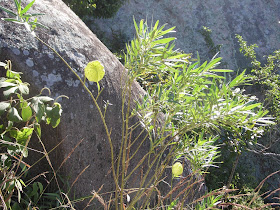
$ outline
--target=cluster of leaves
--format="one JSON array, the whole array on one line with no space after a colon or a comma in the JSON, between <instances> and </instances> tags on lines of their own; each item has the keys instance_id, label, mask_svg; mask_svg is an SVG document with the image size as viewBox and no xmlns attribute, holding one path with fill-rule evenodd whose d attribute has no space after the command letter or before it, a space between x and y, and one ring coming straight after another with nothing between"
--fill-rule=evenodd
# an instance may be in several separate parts
<instances>
[{"instance_id":1,"label":"cluster of leaves","mask_svg":"<svg viewBox=\"0 0 280 210\"><path fill-rule=\"evenodd\" d=\"M78 16L82 18L86 16L91 16L99 18L110 18L114 16L122 5L123 5L126 0L89 0L85 1L75 0L63 0Z\"/></svg>"},{"instance_id":2,"label":"cluster of leaves","mask_svg":"<svg viewBox=\"0 0 280 210\"><path fill-rule=\"evenodd\" d=\"M203 26L201 30L199 31L204 38L205 41L208 48L209 48L209 53L211 57L212 55L212 57L217 54L217 53L221 51L220 50L222 46L223 45L215 45L212 39L211 35L212 31L209 27Z\"/></svg>"},{"instance_id":3,"label":"cluster of leaves","mask_svg":"<svg viewBox=\"0 0 280 210\"><path fill-rule=\"evenodd\" d=\"M212 137L227 132L232 133L232 138L224 139L234 147L236 152L240 151L241 147L255 142L257 136L262 134L262 126L273 123L270 119L263 117L269 112L263 109L261 103L257 103L257 97L246 95L238 86L247 84L247 79L244 71L229 83L227 83L224 77L218 74L232 71L216 68L222 58L213 58L209 63L205 62L201 65L198 57L198 62L192 63L189 61L190 55L174 50L174 37L163 38L164 35L173 32L174 27L164 31L164 26L158 28L158 21L149 32L147 24L142 20L138 27L135 22L136 33L136 37L127 48L127 53L125 59L126 68L131 69L131 73L133 79L148 81L147 85L144 86L147 92L142 103L138 104L137 114L141 117L143 125L150 131L153 144L162 144L160 134L167 132L172 132L174 136L179 136L178 146L181 150L179 157L183 155L190 158L190 152L194 150L199 151L196 144L199 144L200 151L205 151L202 146L218 138ZM159 113L165 113L165 125L160 126L163 130L159 132L159 126L155 123ZM150 75L155 75L160 79L149 82ZM209 152L209 156L217 157L214 153ZM215 151L216 147L207 146ZM208 141L202 141L202 136ZM211 164L211 160L207 165Z\"/></svg>"},{"instance_id":4,"label":"cluster of leaves","mask_svg":"<svg viewBox=\"0 0 280 210\"><path fill-rule=\"evenodd\" d=\"M262 65L260 61L258 61L256 57L256 53L254 49L258 47L256 44L248 45L246 41L243 40L242 36L236 35L237 38L240 45L240 51L245 56L250 59L251 63L251 67L249 68L250 72L249 77L252 78L253 84L257 86L265 96L264 102L265 106L269 109L271 115L275 118L278 124L280 121L280 77L279 73L280 67L280 50L275 51L273 55L268 55L266 64Z\"/></svg>"},{"instance_id":5,"label":"cluster of leaves","mask_svg":"<svg viewBox=\"0 0 280 210\"><path fill-rule=\"evenodd\" d=\"M31 1L27 6L23 8L21 2L22 1L14 0L15 6L17 10L17 12L16 13L0 5L0 9L6 12L13 17L11 18L2 18L2 20L3 20L20 24L24 24L28 31L32 31L38 26L46 28L48 28L36 21L38 20L37 17L43 15L45 15L40 13L31 14L27 13L31 7L32 7L35 2L35 0Z\"/></svg>"},{"instance_id":6,"label":"cluster of leaves","mask_svg":"<svg viewBox=\"0 0 280 210\"><path fill-rule=\"evenodd\" d=\"M237 195L233 195L228 197L228 202L232 204L232 206L235 206L240 208L241 209L247 208L254 209L274 209L272 208L271 208L271 204L265 204L264 201L258 191L254 191L256 190L250 188L244 187Z\"/></svg>"},{"instance_id":7,"label":"cluster of leaves","mask_svg":"<svg viewBox=\"0 0 280 210\"><path fill-rule=\"evenodd\" d=\"M13 194L17 192L18 203L13 205L18 206L21 200L21 194L26 186L21 177L27 172L30 166L22 160L28 156L28 145L34 131L40 139L41 135L41 128L40 124L43 120L46 124L50 124L54 128L59 124L62 111L60 103L55 103L51 104L53 98L46 96L39 95L26 99L25 96L29 94L29 84L21 81L20 73L12 70L12 66L10 60L6 63L0 62L0 66L3 68L1 72L5 72L6 76L0 78L0 85L4 98L0 103L0 115L1 155L0 164L1 174L0 187L2 194L2 200L4 200L7 206L10 206Z\"/></svg>"},{"instance_id":8,"label":"cluster of leaves","mask_svg":"<svg viewBox=\"0 0 280 210\"><path fill-rule=\"evenodd\" d=\"M267 61L265 65L261 64L257 59L255 49L257 46L256 44L250 45L247 44L240 35L236 35L240 45L240 52L251 61L251 66L246 69L250 73L244 76L250 79L252 86L252 93L261 91L261 97L260 101L264 104L264 107L269 110L269 114L271 114L275 122L279 123L280 90L279 75L277 72L279 71L279 64L280 52L275 50L274 55L267 56ZM254 148L254 145L244 144L241 148L240 152L237 154L227 142L225 139L237 138L228 132L223 132L222 138L217 142L221 144L221 156L217 160L224 163L219 165L220 167L216 169L210 169L210 174L206 176L207 185L209 189L216 189L225 185L228 181L228 176L232 173L231 185L233 188L244 189L247 187L249 189L254 189L258 184L253 168L247 168L241 164L237 164L241 151ZM272 127L267 126L254 138L256 143L257 138L266 132L266 131ZM240 137L246 139L250 138L250 136L242 130ZM232 170L232 165L236 165L236 171ZM230 201L238 203L240 199L235 200ZM258 203L261 198L260 198L254 202ZM246 155L246 153L241 155Z\"/></svg>"}]
</instances>

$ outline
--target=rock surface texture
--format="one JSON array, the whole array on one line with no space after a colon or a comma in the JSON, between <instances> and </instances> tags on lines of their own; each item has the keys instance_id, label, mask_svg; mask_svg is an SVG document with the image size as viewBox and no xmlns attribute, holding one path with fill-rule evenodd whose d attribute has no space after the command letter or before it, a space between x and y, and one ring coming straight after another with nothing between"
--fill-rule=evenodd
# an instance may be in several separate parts
<instances>
[{"instance_id":1,"label":"rock surface texture","mask_svg":"<svg viewBox=\"0 0 280 210\"><path fill-rule=\"evenodd\" d=\"M53 166L57 170L61 163L67 161L59 171L68 178L70 186L78 176L77 182L73 186L72 192L75 191L75 197L90 196L93 190L98 191L103 184L102 192L111 192L115 190L115 185L112 177L110 149L104 127L100 117L88 94L83 89L79 81L53 52L37 40L25 29L24 25L20 25L0 20L0 55L1 61L8 59L12 61L14 71L23 71L23 80L31 84L33 94L37 94L44 87L48 87L54 97L61 95L69 96L69 100L65 99L60 100L63 110L61 124L54 130L45 125L42 131L42 139L47 147L48 151L62 141L59 147L50 154ZM69 64L81 75L87 63L94 60L98 60L104 65L106 73L100 85L104 90L98 100L102 108L106 100L111 103L106 113L107 126L110 130L115 152L118 151L122 133L122 100L121 79L125 69L115 56L110 52L74 13L60 0L42 0L36 2L29 13L46 13L38 20L50 29L40 29L36 32L39 37L60 53ZM134 83L132 87L132 93L134 100L144 92L139 85ZM10 0L3 0L1 5L15 11L14 2ZM138 171L131 182L125 187L135 187L140 179ZM88 84L94 95L98 93L96 84ZM136 159L140 160L149 148L147 143L141 155L141 151ZM50 167L40 163L41 170L46 171ZM40 158L33 154L29 154L33 159ZM7 17L6 13L0 12L1 17ZM130 166L135 166L136 162L131 162Z\"/></svg>"},{"instance_id":2,"label":"rock surface texture","mask_svg":"<svg viewBox=\"0 0 280 210\"><path fill-rule=\"evenodd\" d=\"M119 36L128 40L132 39L134 35L133 15L138 23L142 19L147 19L149 24L158 20L163 24L167 23L169 27L176 26L177 33L173 36L177 37L176 46L187 53L194 53L199 52L204 59L213 56L209 51L207 44L200 32L203 26L209 27L212 31L212 37L215 45L222 44L220 56L224 57L224 62L226 62L228 68L234 68L242 66L244 62L240 59L239 46L234 34L239 34L251 44L256 43L259 47L256 52L262 56L280 48L280 12L280 2L277 0L238 0L234 1L226 0L203 0L199 1L189 0L129 0L118 12L112 19L95 19L90 27L94 31L99 31L98 36L107 40L112 41L114 37Z\"/></svg>"}]
</instances>

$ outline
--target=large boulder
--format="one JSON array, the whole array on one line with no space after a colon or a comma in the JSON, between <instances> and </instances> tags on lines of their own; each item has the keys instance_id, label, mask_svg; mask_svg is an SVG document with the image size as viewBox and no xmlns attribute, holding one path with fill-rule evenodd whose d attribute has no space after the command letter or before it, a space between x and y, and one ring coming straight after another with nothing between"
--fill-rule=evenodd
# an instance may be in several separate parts
<instances>
[{"instance_id":1,"label":"large boulder","mask_svg":"<svg viewBox=\"0 0 280 210\"><path fill-rule=\"evenodd\" d=\"M88 94L82 87L78 79L54 53L31 35L24 26L1 20L0 29L0 55L1 61L8 59L12 60L14 70L23 72L23 80L31 84L32 94L36 94L44 87L49 88L54 97L65 95L70 99L60 99L63 111L60 125L55 130L45 125L42 131L42 139L48 150L63 142L50 154L52 164L56 171L63 162L62 168L58 172L69 178L69 184L75 183L71 189L76 198L84 196L90 196L93 190L98 191L102 185L102 192L113 192L116 188L112 177L111 162L111 150L105 130L99 114ZM104 78L99 85L104 89L98 100L101 109L107 101L111 104L106 113L106 122L112 139L115 155L119 149L122 136L122 83L126 70L118 60L99 40L73 12L60 0L42 0L36 2L30 13L46 13L38 20L50 28L38 30L37 35L56 50L75 70L81 77L86 64L93 60L98 60L104 65L106 73ZM136 157L130 163L130 167L134 167L149 149L149 143L143 145ZM137 187L142 174L136 170L126 188ZM132 101L145 93L135 81L132 86ZM1 5L15 11L14 2L10 0L3 0ZM88 86L95 96L97 95L97 85L89 83ZM38 170L48 170L47 165L40 162ZM36 152L29 155L34 162L39 158ZM33 146L41 149L39 143L31 142ZM1 12L1 17L7 17L7 13Z\"/></svg>"},{"instance_id":2,"label":"large boulder","mask_svg":"<svg viewBox=\"0 0 280 210\"><path fill-rule=\"evenodd\" d=\"M188 53L194 54L198 51L204 59L213 56L213 52L209 52L209 49L201 32L203 26L209 27L212 31L212 36L214 45L222 45L220 54L224 59L225 66L232 69L246 65L239 52L239 46L235 38L235 34L239 34L251 43L256 43L259 47L256 52L261 56L272 52L280 48L280 29L279 18L280 2L275 0L234 0L236 1L222 0L201 1L193 0L175 0L171 1L167 0L129 0L122 6L114 17L109 19L92 19L88 23L90 28L95 31L98 37L107 41L109 46L113 47L119 47L119 43L124 39L131 40L134 35L133 16L138 23L140 19L147 19L149 24L159 19L161 24L168 23L168 27L176 26L176 46ZM114 39L121 39L115 42Z\"/></svg>"}]
</instances>

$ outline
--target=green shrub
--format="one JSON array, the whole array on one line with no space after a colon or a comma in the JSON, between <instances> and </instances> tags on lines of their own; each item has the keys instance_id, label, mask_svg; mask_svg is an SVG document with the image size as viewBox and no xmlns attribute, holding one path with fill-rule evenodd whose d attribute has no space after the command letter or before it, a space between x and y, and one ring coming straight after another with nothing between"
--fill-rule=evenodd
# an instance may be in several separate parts
<instances>
[{"instance_id":1,"label":"green shrub","mask_svg":"<svg viewBox=\"0 0 280 210\"><path fill-rule=\"evenodd\" d=\"M99 18L110 18L114 16L122 5L127 1L125 0L88 0L84 1L76 0L63 0L78 16L82 18L86 16L91 16Z\"/></svg>"},{"instance_id":2,"label":"green shrub","mask_svg":"<svg viewBox=\"0 0 280 210\"><path fill-rule=\"evenodd\" d=\"M236 35L237 38L240 45L240 52L251 61L251 66L248 68L249 72L248 76L251 77L253 83L261 92L265 96L263 100L264 104L269 110L271 115L275 118L278 124L280 121L280 77L279 73L280 67L280 50L276 50L273 55L267 55L267 60L265 64L261 64L261 62L256 59L256 53L254 49L258 47L256 44L248 45L246 41L243 40L242 36Z\"/></svg>"}]
</instances>

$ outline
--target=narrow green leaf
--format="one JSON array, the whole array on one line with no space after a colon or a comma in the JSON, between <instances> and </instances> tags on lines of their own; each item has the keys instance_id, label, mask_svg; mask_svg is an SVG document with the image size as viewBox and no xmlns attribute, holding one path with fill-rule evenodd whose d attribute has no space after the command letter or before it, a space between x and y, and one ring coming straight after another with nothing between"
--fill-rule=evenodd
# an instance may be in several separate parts
<instances>
[{"instance_id":1,"label":"narrow green leaf","mask_svg":"<svg viewBox=\"0 0 280 210\"><path fill-rule=\"evenodd\" d=\"M233 70L225 69L212 69L208 71L212 72L233 72Z\"/></svg>"},{"instance_id":2,"label":"narrow green leaf","mask_svg":"<svg viewBox=\"0 0 280 210\"><path fill-rule=\"evenodd\" d=\"M256 104L252 104L244 107L242 110L247 111L247 110L251 110L261 105L261 103L254 103Z\"/></svg>"},{"instance_id":3,"label":"narrow green leaf","mask_svg":"<svg viewBox=\"0 0 280 210\"><path fill-rule=\"evenodd\" d=\"M140 22L139 27L139 34L142 35L144 25L144 21L143 18Z\"/></svg>"},{"instance_id":4,"label":"narrow green leaf","mask_svg":"<svg viewBox=\"0 0 280 210\"><path fill-rule=\"evenodd\" d=\"M2 20L12 22L19 23L20 24L24 24L22 22L16 19L10 18L1 18Z\"/></svg>"},{"instance_id":5,"label":"narrow green leaf","mask_svg":"<svg viewBox=\"0 0 280 210\"><path fill-rule=\"evenodd\" d=\"M177 31L173 30L177 27L172 27L162 32L161 35L163 36L169 33L173 33Z\"/></svg>"},{"instance_id":6,"label":"narrow green leaf","mask_svg":"<svg viewBox=\"0 0 280 210\"><path fill-rule=\"evenodd\" d=\"M38 181L38 185L40 190L40 195L43 191L43 186L40 181L39 183Z\"/></svg>"},{"instance_id":7,"label":"narrow green leaf","mask_svg":"<svg viewBox=\"0 0 280 210\"><path fill-rule=\"evenodd\" d=\"M16 0L14 0L14 2L18 12L19 15L21 11L21 6L19 2Z\"/></svg>"},{"instance_id":8,"label":"narrow green leaf","mask_svg":"<svg viewBox=\"0 0 280 210\"><path fill-rule=\"evenodd\" d=\"M13 16L17 16L14 12L8 9L3 7L4 6L0 6L0 9L4 11Z\"/></svg>"},{"instance_id":9,"label":"narrow green leaf","mask_svg":"<svg viewBox=\"0 0 280 210\"><path fill-rule=\"evenodd\" d=\"M257 123L261 123L262 126L263 124L266 125L271 125L275 124L275 122L271 120L268 120L271 118L261 118L257 120Z\"/></svg>"},{"instance_id":10,"label":"narrow green leaf","mask_svg":"<svg viewBox=\"0 0 280 210\"><path fill-rule=\"evenodd\" d=\"M20 15L22 15L28 11L32 6L35 2L35 0L34 0L28 4L22 11L21 9Z\"/></svg>"},{"instance_id":11,"label":"narrow green leaf","mask_svg":"<svg viewBox=\"0 0 280 210\"><path fill-rule=\"evenodd\" d=\"M205 72L213 68L219 64L219 61L223 58L219 57L221 58L217 58L209 62L207 66L206 65L203 71L204 72Z\"/></svg>"},{"instance_id":12,"label":"narrow green leaf","mask_svg":"<svg viewBox=\"0 0 280 210\"><path fill-rule=\"evenodd\" d=\"M241 84L242 84L243 81L247 79L243 77L245 76L244 75L246 70L244 70L241 74L235 77L235 79L230 82L229 87L231 88L235 86L237 86Z\"/></svg>"},{"instance_id":13,"label":"narrow green leaf","mask_svg":"<svg viewBox=\"0 0 280 210\"><path fill-rule=\"evenodd\" d=\"M43 13L37 13L33 14L27 14L22 17L29 17L42 16L46 14Z\"/></svg>"},{"instance_id":14,"label":"narrow green leaf","mask_svg":"<svg viewBox=\"0 0 280 210\"><path fill-rule=\"evenodd\" d=\"M138 26L134 17L133 18L134 26L138 36L139 34L138 35L139 30Z\"/></svg>"},{"instance_id":15,"label":"narrow green leaf","mask_svg":"<svg viewBox=\"0 0 280 210\"><path fill-rule=\"evenodd\" d=\"M159 20L157 20L153 28L154 31L157 30L158 24L159 24Z\"/></svg>"},{"instance_id":16,"label":"narrow green leaf","mask_svg":"<svg viewBox=\"0 0 280 210\"><path fill-rule=\"evenodd\" d=\"M34 127L35 131L40 138L41 138L41 129L40 124L36 123L35 125L34 123Z\"/></svg>"},{"instance_id":17,"label":"narrow green leaf","mask_svg":"<svg viewBox=\"0 0 280 210\"><path fill-rule=\"evenodd\" d=\"M151 43L155 44L166 44L176 39L173 37L169 37L171 38L166 38L157 40Z\"/></svg>"},{"instance_id":18,"label":"narrow green leaf","mask_svg":"<svg viewBox=\"0 0 280 210\"><path fill-rule=\"evenodd\" d=\"M46 29L48 29L50 28L40 23L34 23L35 25ZM32 23L33 23L33 22L32 21Z\"/></svg>"}]
</instances>

